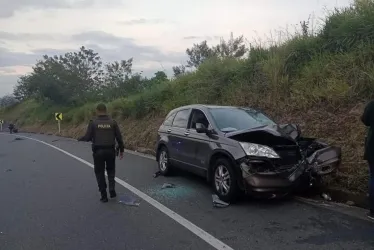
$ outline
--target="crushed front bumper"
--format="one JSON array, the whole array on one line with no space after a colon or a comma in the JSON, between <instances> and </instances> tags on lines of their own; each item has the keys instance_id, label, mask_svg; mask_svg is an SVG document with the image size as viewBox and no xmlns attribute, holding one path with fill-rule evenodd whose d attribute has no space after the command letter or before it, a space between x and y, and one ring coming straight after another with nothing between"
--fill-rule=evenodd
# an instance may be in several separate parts
<instances>
[{"instance_id":1,"label":"crushed front bumper","mask_svg":"<svg viewBox=\"0 0 374 250\"><path fill-rule=\"evenodd\" d=\"M339 167L341 156L341 152L340 148L334 147L328 147L317 151L309 157L300 159L297 163L285 165L282 165L277 159L273 159L253 157L246 157L239 160L238 162L241 172L242 189L247 193L263 195L268 194L274 195L279 194L286 194L291 193L297 189L302 184L311 185L314 178L314 176L320 176L330 174Z\"/></svg>"},{"instance_id":2,"label":"crushed front bumper","mask_svg":"<svg viewBox=\"0 0 374 250\"><path fill-rule=\"evenodd\" d=\"M283 166L284 168L277 171L273 171L259 172L255 171L255 165L258 164L262 165L264 162L257 160L244 159L240 162L240 166L244 191L248 193L267 193L276 194L287 193L292 192L293 189L299 185L302 176L306 173L307 165L306 163L300 163L296 165L290 166Z\"/></svg>"}]
</instances>

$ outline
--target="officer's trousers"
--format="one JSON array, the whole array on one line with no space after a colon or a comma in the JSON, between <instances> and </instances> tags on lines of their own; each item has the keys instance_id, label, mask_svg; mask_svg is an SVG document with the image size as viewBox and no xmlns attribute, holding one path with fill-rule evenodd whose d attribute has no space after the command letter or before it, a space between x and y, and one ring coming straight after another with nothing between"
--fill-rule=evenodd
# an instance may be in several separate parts
<instances>
[{"instance_id":1,"label":"officer's trousers","mask_svg":"<svg viewBox=\"0 0 374 250\"><path fill-rule=\"evenodd\" d=\"M105 168L107 172L109 188L110 191L115 189L115 157L116 159L115 149L98 149L93 152L94 165L94 171L96 176L98 187L100 192L105 192L107 187L105 177Z\"/></svg>"}]
</instances>

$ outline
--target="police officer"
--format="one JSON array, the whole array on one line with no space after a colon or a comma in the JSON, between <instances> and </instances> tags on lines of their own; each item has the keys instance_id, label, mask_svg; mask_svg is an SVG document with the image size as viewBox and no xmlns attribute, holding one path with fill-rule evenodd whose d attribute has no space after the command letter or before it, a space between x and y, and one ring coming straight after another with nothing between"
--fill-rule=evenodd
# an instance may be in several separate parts
<instances>
[{"instance_id":1,"label":"police officer","mask_svg":"<svg viewBox=\"0 0 374 250\"><path fill-rule=\"evenodd\" d=\"M92 147L94 162L94 169L99 189L101 193L101 202L108 202L106 187L107 189L105 178L105 166L107 171L110 197L112 198L116 197L115 186L115 160L116 156L115 141L118 143L120 154L120 159L123 159L124 145L119 127L116 121L110 118L107 114L107 109L104 103L96 106L96 112L97 116L96 119L90 121L86 133L83 137L78 138L78 141L92 141Z\"/></svg>"}]
</instances>

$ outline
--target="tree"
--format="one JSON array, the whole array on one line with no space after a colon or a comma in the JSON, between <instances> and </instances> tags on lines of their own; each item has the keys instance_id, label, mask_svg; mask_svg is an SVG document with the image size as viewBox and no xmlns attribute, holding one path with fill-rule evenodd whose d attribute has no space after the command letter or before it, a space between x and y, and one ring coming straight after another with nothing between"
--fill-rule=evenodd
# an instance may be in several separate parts
<instances>
[{"instance_id":1,"label":"tree","mask_svg":"<svg viewBox=\"0 0 374 250\"><path fill-rule=\"evenodd\" d=\"M244 43L244 37L240 36L235 38L232 32L228 41L221 39L219 44L215 46L209 47L206 40L202 41L203 42L197 44L193 44L192 48L189 48L185 51L189 58L186 65L178 66L173 67L174 76L176 77L185 73L185 68L197 68L205 61L210 58L215 57L222 58L222 59L230 57L233 58L241 58L249 51Z\"/></svg>"},{"instance_id":2,"label":"tree","mask_svg":"<svg viewBox=\"0 0 374 250\"><path fill-rule=\"evenodd\" d=\"M246 47L244 43L244 37L240 36L236 38L234 38L233 33L231 33L230 38L227 42L223 39L221 39L220 43L213 48L214 54L219 57L222 58L229 58L227 57L236 58L240 58L246 54L248 50Z\"/></svg>"},{"instance_id":3,"label":"tree","mask_svg":"<svg viewBox=\"0 0 374 250\"><path fill-rule=\"evenodd\" d=\"M186 67L183 65L179 65L181 66L173 66L172 69L175 77L181 76L181 75L185 74L186 70Z\"/></svg>"},{"instance_id":4,"label":"tree","mask_svg":"<svg viewBox=\"0 0 374 250\"><path fill-rule=\"evenodd\" d=\"M132 87L128 86L129 79L131 78L133 58L127 60L115 61L112 63L106 64L105 67L106 70L104 80L105 84L103 86L103 91L107 94L110 99L115 98L122 96L126 96L134 91Z\"/></svg>"},{"instance_id":5,"label":"tree","mask_svg":"<svg viewBox=\"0 0 374 250\"><path fill-rule=\"evenodd\" d=\"M198 68L198 66L202 64L205 60L211 57L215 56L215 51L211 48L208 45L206 40L198 44L194 44L192 48L190 48L186 49L186 54L188 55L189 59L188 58L186 67L193 68Z\"/></svg>"},{"instance_id":6,"label":"tree","mask_svg":"<svg viewBox=\"0 0 374 250\"><path fill-rule=\"evenodd\" d=\"M38 61L31 74L20 77L17 85L14 90L14 94L18 99L35 98L45 101L46 100L51 101L57 104L66 105L75 105L84 103L95 99L103 83L104 69L103 71L101 59L95 52L82 46L78 52L69 52L64 55L49 57L48 55L44 55L42 60Z\"/></svg>"},{"instance_id":7,"label":"tree","mask_svg":"<svg viewBox=\"0 0 374 250\"><path fill-rule=\"evenodd\" d=\"M19 102L18 101L13 95L6 95L0 98L0 107L9 107L14 105Z\"/></svg>"},{"instance_id":8,"label":"tree","mask_svg":"<svg viewBox=\"0 0 374 250\"><path fill-rule=\"evenodd\" d=\"M159 83L168 81L168 79L166 73L163 71L158 71L154 74L156 75L152 78L150 79L152 80L156 83L159 84Z\"/></svg>"},{"instance_id":9,"label":"tree","mask_svg":"<svg viewBox=\"0 0 374 250\"><path fill-rule=\"evenodd\" d=\"M34 93L31 88L32 88L31 84L29 82L30 75L22 75L24 76L20 76L20 77L17 81L17 85L14 87L13 94L18 101L22 101L33 96Z\"/></svg>"}]
</instances>

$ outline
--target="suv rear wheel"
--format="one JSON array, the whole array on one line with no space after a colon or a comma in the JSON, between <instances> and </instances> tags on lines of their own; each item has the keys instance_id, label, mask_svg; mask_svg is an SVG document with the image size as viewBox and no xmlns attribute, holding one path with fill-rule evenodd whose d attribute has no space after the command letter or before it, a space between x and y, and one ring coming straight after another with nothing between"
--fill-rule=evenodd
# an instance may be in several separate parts
<instances>
[{"instance_id":1,"label":"suv rear wheel","mask_svg":"<svg viewBox=\"0 0 374 250\"><path fill-rule=\"evenodd\" d=\"M158 163L159 171L160 171L162 175L167 176L170 172L171 165L170 164L168 151L166 147L164 146L162 146L159 151L158 156Z\"/></svg>"},{"instance_id":2,"label":"suv rear wheel","mask_svg":"<svg viewBox=\"0 0 374 250\"><path fill-rule=\"evenodd\" d=\"M227 202L234 202L238 195L239 190L237 182L237 178L234 171L233 167L231 163L228 159L220 158L215 161L213 168L212 175L211 181L212 179L212 184L214 191L221 200Z\"/></svg>"}]
</instances>

